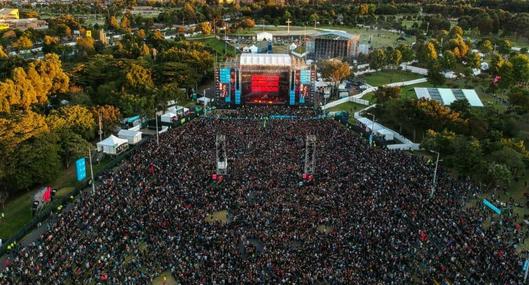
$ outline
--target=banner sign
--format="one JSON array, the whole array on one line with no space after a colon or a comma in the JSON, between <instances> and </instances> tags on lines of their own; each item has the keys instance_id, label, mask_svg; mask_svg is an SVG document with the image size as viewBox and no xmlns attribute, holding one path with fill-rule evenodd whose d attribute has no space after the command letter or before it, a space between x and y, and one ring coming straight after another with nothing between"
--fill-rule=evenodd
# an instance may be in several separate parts
<instances>
[{"instance_id":1,"label":"banner sign","mask_svg":"<svg viewBox=\"0 0 529 285\"><path fill-rule=\"evenodd\" d=\"M224 68L220 69L220 82L223 83L230 83L230 73L231 69L229 68Z\"/></svg>"},{"instance_id":2,"label":"banner sign","mask_svg":"<svg viewBox=\"0 0 529 285\"><path fill-rule=\"evenodd\" d=\"M523 270L524 272L528 270L529 268L529 260L526 259L523 266Z\"/></svg>"},{"instance_id":3,"label":"banner sign","mask_svg":"<svg viewBox=\"0 0 529 285\"><path fill-rule=\"evenodd\" d=\"M300 78L301 84L310 84L311 76L311 70L309 69L305 69L307 70L301 70L301 73Z\"/></svg>"},{"instance_id":4,"label":"banner sign","mask_svg":"<svg viewBox=\"0 0 529 285\"><path fill-rule=\"evenodd\" d=\"M501 209L498 208L489 201L487 199L483 199L483 204L489 208L494 212L497 214L501 214Z\"/></svg>"},{"instance_id":5,"label":"banner sign","mask_svg":"<svg viewBox=\"0 0 529 285\"><path fill-rule=\"evenodd\" d=\"M76 161L76 175L77 181L81 181L85 179L86 177L86 162L84 157L80 158Z\"/></svg>"},{"instance_id":6,"label":"banner sign","mask_svg":"<svg viewBox=\"0 0 529 285\"><path fill-rule=\"evenodd\" d=\"M295 91L291 90L293 91L290 91L289 98L289 105L295 105Z\"/></svg>"},{"instance_id":7,"label":"banner sign","mask_svg":"<svg viewBox=\"0 0 529 285\"><path fill-rule=\"evenodd\" d=\"M241 92L240 90L236 90L235 93L235 104L239 105L240 103L241 105Z\"/></svg>"}]
</instances>

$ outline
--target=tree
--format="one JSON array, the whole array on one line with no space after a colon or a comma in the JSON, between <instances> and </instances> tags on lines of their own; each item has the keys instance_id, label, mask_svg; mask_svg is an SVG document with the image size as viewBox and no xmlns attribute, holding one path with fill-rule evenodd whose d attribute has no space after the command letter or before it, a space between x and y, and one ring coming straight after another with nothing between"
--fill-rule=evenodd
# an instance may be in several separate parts
<instances>
[{"instance_id":1,"label":"tree","mask_svg":"<svg viewBox=\"0 0 529 285\"><path fill-rule=\"evenodd\" d=\"M196 19L196 14L195 9L192 5L191 3L187 2L184 5L183 10L185 18L190 19Z\"/></svg>"},{"instance_id":2,"label":"tree","mask_svg":"<svg viewBox=\"0 0 529 285\"><path fill-rule=\"evenodd\" d=\"M436 47L433 42L429 41L424 46L420 51L420 60L428 64L432 64L437 62L438 56L437 50Z\"/></svg>"},{"instance_id":3,"label":"tree","mask_svg":"<svg viewBox=\"0 0 529 285\"><path fill-rule=\"evenodd\" d=\"M200 30L204 35L208 35L212 33L212 27L210 22L201 22L199 28L200 26Z\"/></svg>"},{"instance_id":4,"label":"tree","mask_svg":"<svg viewBox=\"0 0 529 285\"><path fill-rule=\"evenodd\" d=\"M0 45L0 59L7 59L8 57L8 56L3 47L3 46Z\"/></svg>"},{"instance_id":5,"label":"tree","mask_svg":"<svg viewBox=\"0 0 529 285\"><path fill-rule=\"evenodd\" d=\"M130 28L130 21L129 19L126 15L121 18L120 27L120 29L124 32L129 32Z\"/></svg>"},{"instance_id":6,"label":"tree","mask_svg":"<svg viewBox=\"0 0 529 285\"><path fill-rule=\"evenodd\" d=\"M509 40L503 39L502 40L498 40L497 43L496 42L498 52L502 54L507 54L511 52L512 44Z\"/></svg>"},{"instance_id":7,"label":"tree","mask_svg":"<svg viewBox=\"0 0 529 285\"><path fill-rule=\"evenodd\" d=\"M494 47L491 41L487 39L481 42L479 46L482 52L488 54L492 52L494 48Z\"/></svg>"},{"instance_id":8,"label":"tree","mask_svg":"<svg viewBox=\"0 0 529 285\"><path fill-rule=\"evenodd\" d=\"M369 13L369 5L367 4L360 4L358 7L358 14L361 15L368 15Z\"/></svg>"},{"instance_id":9,"label":"tree","mask_svg":"<svg viewBox=\"0 0 529 285\"><path fill-rule=\"evenodd\" d=\"M390 99L394 99L399 98L400 94L400 87L380 87L375 91L374 96L375 98L377 103L384 103L390 100Z\"/></svg>"},{"instance_id":10,"label":"tree","mask_svg":"<svg viewBox=\"0 0 529 285\"><path fill-rule=\"evenodd\" d=\"M461 37L464 35L464 32L462 28L456 25L457 26L452 27L452 29L450 31L450 35L455 38L456 37L458 36Z\"/></svg>"},{"instance_id":11,"label":"tree","mask_svg":"<svg viewBox=\"0 0 529 285\"><path fill-rule=\"evenodd\" d=\"M402 61L407 62L414 60L415 54L412 48L407 45L400 44L397 48L401 53L402 57Z\"/></svg>"},{"instance_id":12,"label":"tree","mask_svg":"<svg viewBox=\"0 0 529 285\"><path fill-rule=\"evenodd\" d=\"M33 47L33 43L29 37L25 36L22 36L16 40L12 45L12 47L18 50L29 49L30 49Z\"/></svg>"},{"instance_id":13,"label":"tree","mask_svg":"<svg viewBox=\"0 0 529 285\"><path fill-rule=\"evenodd\" d=\"M520 84L527 84L529 81L529 57L525 54L518 54L514 56L512 56L509 60L509 61L512 65L512 78L513 78Z\"/></svg>"},{"instance_id":14,"label":"tree","mask_svg":"<svg viewBox=\"0 0 529 285\"><path fill-rule=\"evenodd\" d=\"M449 41L448 46L452 51L456 57L456 58L461 59L465 57L468 53L470 49L468 45L460 35L457 35Z\"/></svg>"},{"instance_id":15,"label":"tree","mask_svg":"<svg viewBox=\"0 0 529 285\"><path fill-rule=\"evenodd\" d=\"M43 53L59 53L59 48L60 41L58 37L48 36L50 35L45 35L43 41Z\"/></svg>"},{"instance_id":16,"label":"tree","mask_svg":"<svg viewBox=\"0 0 529 285\"><path fill-rule=\"evenodd\" d=\"M348 64L339 60L334 59L330 59L322 62L320 66L323 77L330 81L334 82L335 88L336 89L340 82L344 79L350 76L351 70Z\"/></svg>"},{"instance_id":17,"label":"tree","mask_svg":"<svg viewBox=\"0 0 529 285\"><path fill-rule=\"evenodd\" d=\"M384 49L376 49L370 53L368 57L369 64L370 68L376 70L380 69L384 67L386 62L386 57Z\"/></svg>"},{"instance_id":18,"label":"tree","mask_svg":"<svg viewBox=\"0 0 529 285\"><path fill-rule=\"evenodd\" d=\"M251 28L255 27L255 21L251 18L248 17L244 19L241 24L243 28Z\"/></svg>"},{"instance_id":19,"label":"tree","mask_svg":"<svg viewBox=\"0 0 529 285\"><path fill-rule=\"evenodd\" d=\"M78 105L69 105L60 108L60 109L51 111L47 118L47 123L52 131L59 132L65 129L69 129L73 132L80 135L84 138L89 140L93 138L96 124L93 116L89 109L85 107Z\"/></svg>"},{"instance_id":20,"label":"tree","mask_svg":"<svg viewBox=\"0 0 529 285\"><path fill-rule=\"evenodd\" d=\"M474 52L473 52L468 55L468 63L471 68L479 69L481 66L481 57L478 53Z\"/></svg>"},{"instance_id":21,"label":"tree","mask_svg":"<svg viewBox=\"0 0 529 285\"><path fill-rule=\"evenodd\" d=\"M3 180L5 184L9 185L11 189L17 190L22 189L27 189L35 185L47 183L53 180L57 177L60 167L59 148L57 144L57 137L48 133L36 137L21 144L17 148L10 156L6 158L7 162L6 175Z\"/></svg>"},{"instance_id":22,"label":"tree","mask_svg":"<svg viewBox=\"0 0 529 285\"><path fill-rule=\"evenodd\" d=\"M394 49L391 55L391 63L397 67L399 66L402 60L402 54L399 49Z\"/></svg>"},{"instance_id":23,"label":"tree","mask_svg":"<svg viewBox=\"0 0 529 285\"><path fill-rule=\"evenodd\" d=\"M72 161L82 155L86 154L87 150L91 147L91 144L82 137L81 135L77 134L70 129L66 128L57 131L59 149L58 152L60 156L65 168L69 168Z\"/></svg>"},{"instance_id":24,"label":"tree","mask_svg":"<svg viewBox=\"0 0 529 285\"><path fill-rule=\"evenodd\" d=\"M110 28L114 30L118 30L120 26L119 27L119 23L116 17L115 16L111 16L109 20L109 23L108 24Z\"/></svg>"},{"instance_id":25,"label":"tree","mask_svg":"<svg viewBox=\"0 0 529 285\"><path fill-rule=\"evenodd\" d=\"M311 22L315 23L314 24L314 28L316 28L316 26L320 18L317 13L312 13L314 14L311 14L309 18Z\"/></svg>"},{"instance_id":26,"label":"tree","mask_svg":"<svg viewBox=\"0 0 529 285\"><path fill-rule=\"evenodd\" d=\"M89 37L79 37L77 40L77 47L79 54L80 54L84 57L85 57L94 53L95 51L94 42L93 38Z\"/></svg>"},{"instance_id":27,"label":"tree","mask_svg":"<svg viewBox=\"0 0 529 285\"><path fill-rule=\"evenodd\" d=\"M444 83L445 82L445 78L443 74L442 75L442 70L439 64L433 64L429 66L427 76L428 80L435 84L440 85Z\"/></svg>"},{"instance_id":28,"label":"tree","mask_svg":"<svg viewBox=\"0 0 529 285\"><path fill-rule=\"evenodd\" d=\"M484 178L485 182L491 186L495 186L499 187L506 188L511 184L512 180L512 175L510 171L506 165L502 164L492 163L487 168L486 175Z\"/></svg>"},{"instance_id":29,"label":"tree","mask_svg":"<svg viewBox=\"0 0 529 285\"><path fill-rule=\"evenodd\" d=\"M458 112L464 118L468 118L470 115L470 109L471 107L467 99L459 99L454 101L450 104L450 109L453 111Z\"/></svg>"},{"instance_id":30,"label":"tree","mask_svg":"<svg viewBox=\"0 0 529 285\"><path fill-rule=\"evenodd\" d=\"M455 67L457 60L453 52L449 50L446 50L445 52L444 50L442 64L443 68L447 69L451 69Z\"/></svg>"},{"instance_id":31,"label":"tree","mask_svg":"<svg viewBox=\"0 0 529 285\"><path fill-rule=\"evenodd\" d=\"M120 110L116 107L111 105L102 105L96 106L91 108L90 110L94 119L98 120L101 115L101 119L103 134L108 134L112 132L119 126L121 118L122 118Z\"/></svg>"}]
</instances>

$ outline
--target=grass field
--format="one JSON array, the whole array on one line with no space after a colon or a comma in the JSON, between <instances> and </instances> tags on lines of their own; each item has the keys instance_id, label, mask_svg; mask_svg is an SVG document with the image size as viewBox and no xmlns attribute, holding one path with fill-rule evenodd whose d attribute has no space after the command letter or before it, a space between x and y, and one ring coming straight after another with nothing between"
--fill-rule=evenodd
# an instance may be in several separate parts
<instances>
[{"instance_id":1,"label":"grass field","mask_svg":"<svg viewBox=\"0 0 529 285\"><path fill-rule=\"evenodd\" d=\"M214 37L207 37L209 38L198 39L196 40L202 42L207 46L213 49L217 54L217 60L220 62L224 61L224 56L226 53L226 57L231 57L236 55L237 54L237 50L230 45L221 40L218 39Z\"/></svg>"},{"instance_id":2,"label":"grass field","mask_svg":"<svg viewBox=\"0 0 529 285\"><path fill-rule=\"evenodd\" d=\"M414 37L405 36L401 39L401 35L397 33L387 31L356 27L334 26L322 26L318 28L342 30L348 32L352 34L356 34L360 35L360 43L367 43L371 37L371 44L373 48L377 48L391 46L395 46L402 43L410 44L415 41Z\"/></svg>"},{"instance_id":3,"label":"grass field","mask_svg":"<svg viewBox=\"0 0 529 285\"><path fill-rule=\"evenodd\" d=\"M24 194L14 197L6 203L5 207L1 212L5 213L5 218L0 220L0 239L6 240L14 235L26 224L30 222L32 218L31 213L31 207L36 189L25 192ZM50 184L53 188L57 189L56 198L67 197L79 185L76 181L75 176L75 166L71 166L69 169L65 169L57 179ZM94 175L96 174L106 167L113 159L107 156L103 161L98 164L94 164ZM88 165L87 167L87 176L90 175Z\"/></svg>"},{"instance_id":4,"label":"grass field","mask_svg":"<svg viewBox=\"0 0 529 285\"><path fill-rule=\"evenodd\" d=\"M367 84L374 86L380 86L391 83L406 81L422 78L423 76L409 72L394 70L387 70L389 71L384 71L366 74L361 77L362 80L363 78Z\"/></svg>"}]
</instances>

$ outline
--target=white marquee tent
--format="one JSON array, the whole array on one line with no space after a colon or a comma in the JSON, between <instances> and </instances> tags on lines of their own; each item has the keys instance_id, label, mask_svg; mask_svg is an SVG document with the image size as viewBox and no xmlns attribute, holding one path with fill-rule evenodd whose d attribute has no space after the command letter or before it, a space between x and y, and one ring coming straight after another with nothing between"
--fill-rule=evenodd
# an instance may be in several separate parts
<instances>
[{"instance_id":1,"label":"white marquee tent","mask_svg":"<svg viewBox=\"0 0 529 285\"><path fill-rule=\"evenodd\" d=\"M97 150L109 154L118 154L124 150L128 147L128 140L117 137L113 135L110 135L109 137L97 143Z\"/></svg>"},{"instance_id":2,"label":"white marquee tent","mask_svg":"<svg viewBox=\"0 0 529 285\"><path fill-rule=\"evenodd\" d=\"M142 137L142 132L138 131L122 129L118 132L118 137L122 139L126 139L127 140L129 144L135 144L141 141Z\"/></svg>"}]
</instances>

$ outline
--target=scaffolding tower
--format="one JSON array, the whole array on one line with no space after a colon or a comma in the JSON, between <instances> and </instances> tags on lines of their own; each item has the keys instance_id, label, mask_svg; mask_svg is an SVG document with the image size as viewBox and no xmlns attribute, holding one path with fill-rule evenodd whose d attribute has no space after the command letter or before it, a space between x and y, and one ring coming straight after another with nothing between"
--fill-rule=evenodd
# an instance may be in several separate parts
<instances>
[{"instance_id":1,"label":"scaffolding tower","mask_svg":"<svg viewBox=\"0 0 529 285\"><path fill-rule=\"evenodd\" d=\"M228 162L227 158L226 145L226 140L225 135L216 135L215 145L216 147L216 173L217 175L221 175L223 176L227 174Z\"/></svg>"},{"instance_id":2,"label":"scaffolding tower","mask_svg":"<svg viewBox=\"0 0 529 285\"><path fill-rule=\"evenodd\" d=\"M316 136L314 135L307 135L306 141L305 154L304 175L309 175L313 176L315 173L315 169L316 165L315 161L316 155Z\"/></svg>"}]
</instances>

